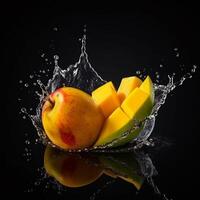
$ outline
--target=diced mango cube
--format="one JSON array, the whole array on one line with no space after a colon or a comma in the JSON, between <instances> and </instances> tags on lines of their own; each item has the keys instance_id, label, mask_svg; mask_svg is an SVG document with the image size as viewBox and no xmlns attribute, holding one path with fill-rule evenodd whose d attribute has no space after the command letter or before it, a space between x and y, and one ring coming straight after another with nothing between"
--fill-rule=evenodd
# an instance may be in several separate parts
<instances>
[{"instance_id":1,"label":"diced mango cube","mask_svg":"<svg viewBox=\"0 0 200 200\"><path fill-rule=\"evenodd\" d=\"M150 113L152 108L152 104L151 100L150 95L145 92L139 88L134 89L129 95L123 102L121 106L121 107L126 114L132 119L140 120L144 120Z\"/></svg>"},{"instance_id":2,"label":"diced mango cube","mask_svg":"<svg viewBox=\"0 0 200 200\"><path fill-rule=\"evenodd\" d=\"M135 76L131 76L133 77L127 77L122 79L119 87L117 92L118 94L118 96L121 102L123 102L126 97L128 97L128 96L135 88L140 86L142 84L142 80Z\"/></svg>"},{"instance_id":3,"label":"diced mango cube","mask_svg":"<svg viewBox=\"0 0 200 200\"><path fill-rule=\"evenodd\" d=\"M106 118L118 107L120 106L120 102L118 98L117 93L114 86L112 82L111 81L107 83L98 88L94 91L92 93L92 97L95 102L97 106L99 106L101 110L105 117Z\"/></svg>"}]
</instances>

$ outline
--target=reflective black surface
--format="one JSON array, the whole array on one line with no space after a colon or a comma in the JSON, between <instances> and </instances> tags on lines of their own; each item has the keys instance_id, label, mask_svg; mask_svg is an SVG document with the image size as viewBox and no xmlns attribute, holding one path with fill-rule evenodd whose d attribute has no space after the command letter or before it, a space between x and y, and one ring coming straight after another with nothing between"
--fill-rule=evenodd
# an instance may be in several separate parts
<instances>
[{"instance_id":1,"label":"reflective black surface","mask_svg":"<svg viewBox=\"0 0 200 200\"><path fill-rule=\"evenodd\" d=\"M134 74L136 70L140 70L144 67L149 68L146 72L154 78L154 72L161 70L161 83L168 83L167 75L172 72L177 72L177 78L181 76L179 64L185 64L184 71L189 70L193 64L199 65L199 20L199 15L195 5L180 4L160 5L148 3L145 7L135 6L125 11L106 8L95 10L90 9L84 10L58 5L49 5L45 7L25 7L25 5L11 6L2 13L3 24L3 59L1 76L6 78L2 86L2 107L5 112L3 124L6 128L1 131L2 138L1 143L1 156L3 183L2 191L8 196L23 197L45 199L89 199L92 194L104 186L107 181L114 180L109 176L104 174L93 183L80 188L68 188L59 195L57 189L53 187L55 181L49 183L49 179L40 180L44 171L43 167L45 146L34 143L37 136L36 131L29 120L24 120L19 113L22 106L29 106L33 108L39 103L32 97L31 88L25 89L19 85L19 80L29 81L28 75L45 68L46 64L40 54L45 53L50 60L55 53L61 57L59 63L62 68L76 62L80 53L80 45L78 40L82 35L83 25L87 23L87 50L91 64L104 79L111 80L117 85L123 76L128 76ZM166 104L160 110L152 136L165 141L163 146L145 149L152 161L158 173L153 179L160 191L170 199L194 199L198 192L198 173L199 167L198 163L199 109L199 70L192 79L185 82L182 87L177 88L167 99ZM96 199L161 199L161 195L156 195L146 178L139 191L130 183L119 178L96 194ZM174 56L174 48L178 48L181 55L178 59ZM28 157L23 155L27 151L32 154ZM161 63L165 66L162 70L158 67ZM24 100L19 103L18 98L22 98ZM24 143L27 139L31 144ZM49 186L45 189L47 181ZM54 31L56 26L59 31Z\"/></svg>"}]
</instances>

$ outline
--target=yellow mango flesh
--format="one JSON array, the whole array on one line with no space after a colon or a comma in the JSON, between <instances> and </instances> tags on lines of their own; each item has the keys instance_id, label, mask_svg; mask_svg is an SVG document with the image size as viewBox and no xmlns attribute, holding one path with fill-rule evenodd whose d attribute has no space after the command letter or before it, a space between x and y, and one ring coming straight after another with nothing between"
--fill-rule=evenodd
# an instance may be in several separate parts
<instances>
[{"instance_id":1,"label":"yellow mango flesh","mask_svg":"<svg viewBox=\"0 0 200 200\"><path fill-rule=\"evenodd\" d=\"M144 118L150 114L152 107L152 102L149 94L148 94L139 88L136 88L136 89L132 91L130 95L125 99L121 106L121 107L125 113L129 116L129 118L137 120L144 120Z\"/></svg>"},{"instance_id":2,"label":"yellow mango flesh","mask_svg":"<svg viewBox=\"0 0 200 200\"><path fill-rule=\"evenodd\" d=\"M112 82L109 82L105 84L98 88L94 91L92 93L92 97L97 106L100 108L105 118L107 118L116 108L120 106L120 102L118 98L117 93L114 86Z\"/></svg>"},{"instance_id":3,"label":"yellow mango flesh","mask_svg":"<svg viewBox=\"0 0 200 200\"><path fill-rule=\"evenodd\" d=\"M142 83L141 79L137 78L139 77L133 76L131 77L127 77L122 79L119 87L117 92L118 94L118 96L121 102L123 102L125 98L127 98L130 93L136 88L140 86Z\"/></svg>"},{"instance_id":4,"label":"yellow mango flesh","mask_svg":"<svg viewBox=\"0 0 200 200\"><path fill-rule=\"evenodd\" d=\"M128 125L130 120L129 118L122 110L119 106L106 120L104 123L104 125L100 133L100 137L97 140L97 141L94 146L104 145L105 144L110 142L115 138L117 138L121 136L128 128L127 123Z\"/></svg>"},{"instance_id":5,"label":"yellow mango flesh","mask_svg":"<svg viewBox=\"0 0 200 200\"><path fill-rule=\"evenodd\" d=\"M151 99L150 95L145 92L139 88L136 88L136 89L132 91L130 95L125 99L121 105L121 107L119 107L107 118L99 135L99 137L96 142L94 146L101 146L113 141L114 139L119 138L126 132L130 130L133 126L135 121L133 120L141 121L145 119L150 113L153 105ZM112 147L114 147L122 145L130 141L136 137L137 137L142 128L142 127L131 131L131 133L127 136L115 143Z\"/></svg>"},{"instance_id":6,"label":"yellow mango flesh","mask_svg":"<svg viewBox=\"0 0 200 200\"><path fill-rule=\"evenodd\" d=\"M140 88L142 90L151 96L150 97L152 104L154 104L154 89L153 84L149 76L148 75L141 85Z\"/></svg>"}]
</instances>

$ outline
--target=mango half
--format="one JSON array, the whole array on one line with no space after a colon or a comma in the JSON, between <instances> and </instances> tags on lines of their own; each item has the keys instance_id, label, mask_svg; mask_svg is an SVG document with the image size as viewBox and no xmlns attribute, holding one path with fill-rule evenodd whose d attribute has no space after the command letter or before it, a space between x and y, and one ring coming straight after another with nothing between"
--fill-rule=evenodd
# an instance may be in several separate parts
<instances>
[{"instance_id":1,"label":"mango half","mask_svg":"<svg viewBox=\"0 0 200 200\"><path fill-rule=\"evenodd\" d=\"M142 128L142 125L140 128L132 129L134 125L134 123L142 121L150 114L154 103L154 93L153 84L149 76L148 76L140 86L132 90L128 96L117 109L115 109L113 113L105 120L103 127L95 144L93 145L96 147L105 145L112 142L112 146L111 144L110 147L115 147L120 146L132 140L137 137L140 132ZM127 136L123 137L125 133L129 131L130 132ZM115 140L118 139L121 138L120 140ZM113 144L113 141L117 141L115 142Z\"/></svg>"}]
</instances>

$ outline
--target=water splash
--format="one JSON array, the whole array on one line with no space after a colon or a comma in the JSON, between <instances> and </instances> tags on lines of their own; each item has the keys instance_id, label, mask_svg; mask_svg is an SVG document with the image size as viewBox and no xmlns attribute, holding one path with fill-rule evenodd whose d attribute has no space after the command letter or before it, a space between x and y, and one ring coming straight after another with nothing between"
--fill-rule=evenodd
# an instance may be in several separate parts
<instances>
[{"instance_id":1,"label":"water splash","mask_svg":"<svg viewBox=\"0 0 200 200\"><path fill-rule=\"evenodd\" d=\"M37 96L39 97L39 103L36 109L36 114L31 115L23 108L21 109L22 113L26 114L31 120L36 129L39 136L42 142L46 144L50 144L55 147L48 139L43 129L41 119L41 109L45 101L49 94L53 92L58 88L64 86L69 86L77 88L82 90L90 94L94 90L105 83L107 82L94 70L89 61L87 52L86 51L86 34L84 34L81 40L81 53L78 62L72 65L65 69L61 69L59 66L59 56L54 54L54 65L53 76L48 81L46 85L39 79L36 80L36 84L40 87L41 92L35 91ZM78 151L76 152L87 151L101 151L106 152L108 148L119 142L125 138L128 137L131 132L140 128L143 126L143 128L138 137L134 139L131 143L126 146L120 149L109 149L109 151L131 151L140 148L144 145L152 145L148 139L152 132L155 125L155 121L159 111L161 107L165 102L168 95L170 93L178 86L182 85L185 80L192 78L194 72L196 72L197 66L193 65L192 69L187 73L179 80L175 82L175 74L169 75L168 77L169 81L167 85L160 85L158 84L160 77L159 72L156 72L156 83L154 84L155 96L155 103L151 113L145 120L141 121L132 121L132 127L127 132L123 133L120 137L115 139L111 142L105 145L93 148L88 148L77 150L68 150L71 152ZM137 70L135 74L143 76L142 70ZM176 48L173 50L178 54L178 49ZM86 33L86 26L84 29L84 33ZM20 79L20 84L24 83ZM44 57L45 53L40 56ZM164 67L161 64L160 67ZM43 73L46 73L45 69Z\"/></svg>"}]
</instances>

